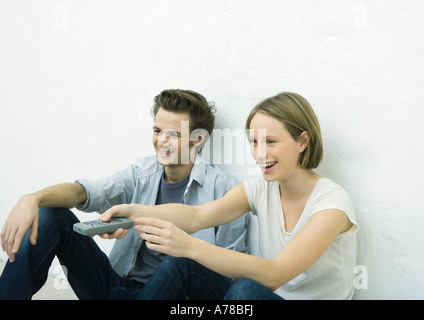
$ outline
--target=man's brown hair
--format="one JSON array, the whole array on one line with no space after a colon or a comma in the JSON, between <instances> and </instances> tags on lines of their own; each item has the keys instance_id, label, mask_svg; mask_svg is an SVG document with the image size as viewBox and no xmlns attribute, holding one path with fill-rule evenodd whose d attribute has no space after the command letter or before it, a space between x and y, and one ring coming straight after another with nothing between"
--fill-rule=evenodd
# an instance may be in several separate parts
<instances>
[{"instance_id":1,"label":"man's brown hair","mask_svg":"<svg viewBox=\"0 0 424 320\"><path fill-rule=\"evenodd\" d=\"M163 91L154 98L154 104L152 108L152 113L155 118L158 111L161 107L168 111L179 113L182 112L188 113L190 117L190 132L197 129L205 129L211 136L214 126L215 118L214 114L216 110L214 105L208 102L204 96L192 90L170 89Z\"/></svg>"}]
</instances>

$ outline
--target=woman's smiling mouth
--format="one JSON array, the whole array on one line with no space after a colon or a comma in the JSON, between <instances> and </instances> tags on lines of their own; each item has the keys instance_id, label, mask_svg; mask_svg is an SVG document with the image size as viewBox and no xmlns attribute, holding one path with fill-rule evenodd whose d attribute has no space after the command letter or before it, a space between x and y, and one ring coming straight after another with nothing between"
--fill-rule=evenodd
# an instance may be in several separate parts
<instances>
[{"instance_id":1,"label":"woman's smiling mouth","mask_svg":"<svg viewBox=\"0 0 424 320\"><path fill-rule=\"evenodd\" d=\"M272 161L274 162L260 162L258 163L260 167L262 172L265 173L266 173L270 172L277 163L277 161Z\"/></svg>"}]
</instances>

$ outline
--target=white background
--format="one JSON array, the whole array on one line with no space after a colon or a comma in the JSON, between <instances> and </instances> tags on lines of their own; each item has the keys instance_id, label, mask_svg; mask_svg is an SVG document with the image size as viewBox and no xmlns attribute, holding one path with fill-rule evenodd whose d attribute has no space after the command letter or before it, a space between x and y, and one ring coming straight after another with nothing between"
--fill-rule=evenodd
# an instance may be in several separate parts
<instances>
[{"instance_id":1,"label":"white background","mask_svg":"<svg viewBox=\"0 0 424 320\"><path fill-rule=\"evenodd\" d=\"M166 88L194 89L216 103L217 109L217 128L242 129L250 109L264 98L285 91L299 92L312 104L321 123L324 142L325 158L318 171L342 185L350 194L354 202L360 227L358 243L358 264L365 266L368 273L368 288L356 291L356 299L389 299L424 298L424 238L422 234L424 223L422 192L424 184L422 133L424 93L424 1L357 0L263 1L246 0L122 1L47 1L0 0L0 227L20 195L57 183L71 182L78 178L97 179L123 168L140 157L152 154L150 109L154 96ZM221 166L241 180L248 179L253 170L247 159L245 164ZM112 242L99 240L100 245L108 253ZM84 219L97 216L78 213ZM239 145L234 152L246 152Z\"/></svg>"}]
</instances>

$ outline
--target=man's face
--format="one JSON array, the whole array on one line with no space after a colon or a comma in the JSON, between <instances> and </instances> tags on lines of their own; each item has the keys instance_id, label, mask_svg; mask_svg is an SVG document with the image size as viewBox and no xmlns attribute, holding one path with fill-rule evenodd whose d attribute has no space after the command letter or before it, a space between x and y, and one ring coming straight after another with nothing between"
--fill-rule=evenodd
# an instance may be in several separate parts
<instances>
[{"instance_id":1,"label":"man's face","mask_svg":"<svg viewBox=\"0 0 424 320\"><path fill-rule=\"evenodd\" d=\"M183 164L188 164L188 156L190 153L190 135L189 124L190 118L188 113L177 113L166 110L160 107L155 118L153 129L153 145L157 155L159 163L164 166Z\"/></svg>"}]
</instances>

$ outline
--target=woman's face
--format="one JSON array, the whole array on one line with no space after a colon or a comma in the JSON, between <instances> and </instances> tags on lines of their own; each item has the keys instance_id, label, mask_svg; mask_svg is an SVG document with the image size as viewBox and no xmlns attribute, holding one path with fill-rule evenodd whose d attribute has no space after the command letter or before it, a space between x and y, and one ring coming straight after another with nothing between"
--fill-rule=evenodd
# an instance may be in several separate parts
<instances>
[{"instance_id":1,"label":"woman's face","mask_svg":"<svg viewBox=\"0 0 424 320\"><path fill-rule=\"evenodd\" d=\"M251 152L253 156L258 163L266 181L276 181L285 180L291 177L300 166L298 165L299 159L299 155L307 147L304 143L294 140L283 124L279 121L258 111L251 120L250 127L249 138L251 145Z\"/></svg>"}]
</instances>

